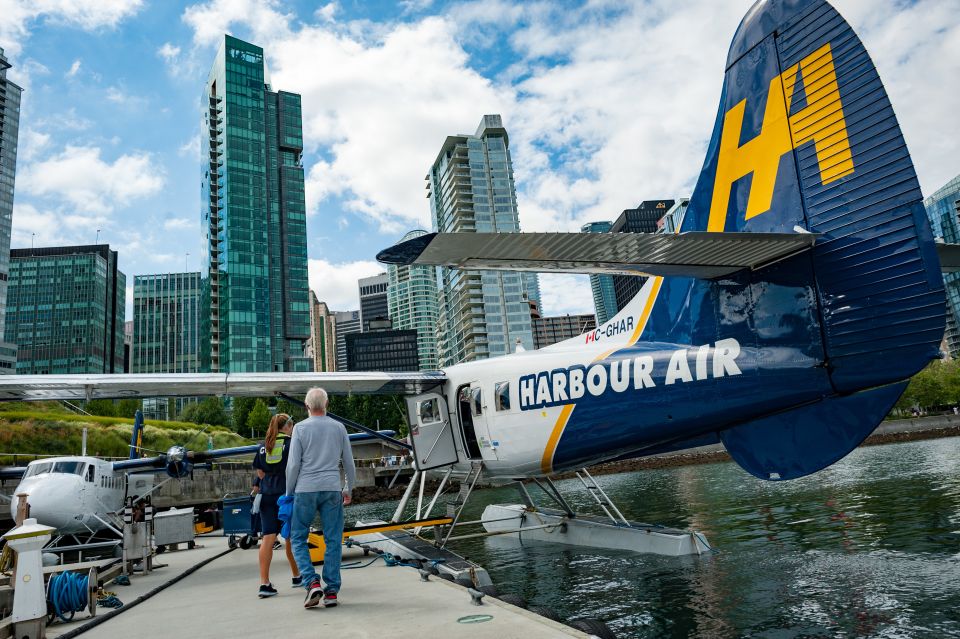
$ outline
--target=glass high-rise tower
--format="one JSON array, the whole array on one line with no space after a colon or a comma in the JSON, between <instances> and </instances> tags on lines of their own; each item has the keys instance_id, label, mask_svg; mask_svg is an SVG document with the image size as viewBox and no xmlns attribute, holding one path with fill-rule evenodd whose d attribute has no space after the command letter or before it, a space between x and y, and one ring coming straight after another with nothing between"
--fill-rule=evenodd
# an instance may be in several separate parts
<instances>
[{"instance_id":1,"label":"glass high-rise tower","mask_svg":"<svg viewBox=\"0 0 960 639\"><path fill-rule=\"evenodd\" d=\"M20 105L22 88L7 79L6 72L10 66L0 47L0 374L10 374L15 372L16 353L17 345L3 341L6 304L7 300L13 201L17 153Z\"/></svg>"},{"instance_id":2,"label":"glass high-rise tower","mask_svg":"<svg viewBox=\"0 0 960 639\"><path fill-rule=\"evenodd\" d=\"M298 94L271 90L262 48L226 35L219 49L203 95L202 227L205 234L203 253L200 367L202 371L225 372L312 371L312 359L305 355L305 344L310 335L304 183L301 99Z\"/></svg>"},{"instance_id":3,"label":"glass high-rise tower","mask_svg":"<svg viewBox=\"0 0 960 639\"><path fill-rule=\"evenodd\" d=\"M110 374L124 372L125 275L117 269L118 254L107 245L94 245L11 250L9 301L6 316L5 339L18 345L16 372L22 374Z\"/></svg>"},{"instance_id":4,"label":"glass high-rise tower","mask_svg":"<svg viewBox=\"0 0 960 639\"><path fill-rule=\"evenodd\" d=\"M604 324L618 312L613 275L590 274L590 279L595 309L597 326ZM585 223L581 228L581 232L590 233L609 233L613 223L609 221Z\"/></svg>"},{"instance_id":5,"label":"glass high-rise tower","mask_svg":"<svg viewBox=\"0 0 960 639\"><path fill-rule=\"evenodd\" d=\"M935 237L941 238L948 243L960 243L960 176L959 174L923 201ZM944 280L947 297L947 330L945 336L948 350L954 358L960 357L960 334L958 324L960 320L960 273L944 273Z\"/></svg>"},{"instance_id":6,"label":"glass high-rise tower","mask_svg":"<svg viewBox=\"0 0 960 639\"><path fill-rule=\"evenodd\" d=\"M389 285L387 289L389 313L394 328L399 330L410 329L416 330L418 339L419 370L434 370L438 369L437 346L437 327L439 319L438 294L435 268L428 266L403 266L388 265ZM416 230L408 233L403 237L403 241L427 234L425 230Z\"/></svg>"},{"instance_id":7,"label":"glass high-rise tower","mask_svg":"<svg viewBox=\"0 0 960 639\"><path fill-rule=\"evenodd\" d=\"M519 232L519 225L516 193L507 133L499 115L485 115L474 135L448 136L426 177L434 231L442 232ZM441 367L514 352L517 340L528 350L534 347L528 300L541 301L537 274L502 271L463 271L440 267L439 272L440 314L438 342L439 363Z\"/></svg>"},{"instance_id":8,"label":"glass high-rise tower","mask_svg":"<svg viewBox=\"0 0 960 639\"><path fill-rule=\"evenodd\" d=\"M200 278L199 272L135 275L133 295L133 326L131 364L131 373L194 373L199 371L198 351L199 339Z\"/></svg>"}]
</instances>

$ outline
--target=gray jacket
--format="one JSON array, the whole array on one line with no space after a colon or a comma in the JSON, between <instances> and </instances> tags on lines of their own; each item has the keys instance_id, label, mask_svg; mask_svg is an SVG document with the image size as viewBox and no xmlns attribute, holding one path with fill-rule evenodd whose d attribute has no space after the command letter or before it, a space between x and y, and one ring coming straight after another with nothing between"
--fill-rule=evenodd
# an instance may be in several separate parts
<instances>
[{"instance_id":1,"label":"gray jacket","mask_svg":"<svg viewBox=\"0 0 960 639\"><path fill-rule=\"evenodd\" d=\"M295 425L289 448L289 454L286 471L286 494L326 491L344 491L350 493L355 484L355 470L349 438L345 428L341 423L327 416L311 416ZM341 486L340 473L341 462L346 476L347 484L345 489Z\"/></svg>"}]
</instances>

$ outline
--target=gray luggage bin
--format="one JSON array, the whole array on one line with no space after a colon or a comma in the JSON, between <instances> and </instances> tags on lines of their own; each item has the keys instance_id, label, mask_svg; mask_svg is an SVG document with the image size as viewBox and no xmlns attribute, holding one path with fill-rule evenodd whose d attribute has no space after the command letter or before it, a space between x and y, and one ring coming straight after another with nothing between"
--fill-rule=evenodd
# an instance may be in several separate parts
<instances>
[{"instance_id":1,"label":"gray luggage bin","mask_svg":"<svg viewBox=\"0 0 960 639\"><path fill-rule=\"evenodd\" d=\"M190 548L194 548L194 513L193 508L185 508L181 509L174 509L157 513L154 517L154 541L158 552L164 552L166 546L181 543L187 543Z\"/></svg>"}]
</instances>

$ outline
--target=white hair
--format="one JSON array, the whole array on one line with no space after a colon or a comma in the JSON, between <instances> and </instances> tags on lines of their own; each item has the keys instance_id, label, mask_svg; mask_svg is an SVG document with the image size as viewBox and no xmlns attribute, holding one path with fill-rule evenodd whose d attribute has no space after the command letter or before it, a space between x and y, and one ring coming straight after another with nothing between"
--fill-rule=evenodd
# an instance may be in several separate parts
<instances>
[{"instance_id":1,"label":"white hair","mask_svg":"<svg viewBox=\"0 0 960 639\"><path fill-rule=\"evenodd\" d=\"M326 412L328 401L328 397L327 392L323 389L318 387L310 389L307 393L304 402L310 412Z\"/></svg>"}]
</instances>

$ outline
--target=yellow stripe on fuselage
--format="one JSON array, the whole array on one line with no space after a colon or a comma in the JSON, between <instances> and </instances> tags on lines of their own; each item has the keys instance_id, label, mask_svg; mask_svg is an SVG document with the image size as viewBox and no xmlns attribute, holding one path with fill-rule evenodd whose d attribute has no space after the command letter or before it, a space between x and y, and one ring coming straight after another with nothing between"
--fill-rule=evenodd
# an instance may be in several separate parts
<instances>
[{"instance_id":1,"label":"yellow stripe on fuselage","mask_svg":"<svg viewBox=\"0 0 960 639\"><path fill-rule=\"evenodd\" d=\"M553 472L553 460L556 448L572 412L575 406L574 404L564 405L548 439L541 462L541 469L544 474L549 474ZM639 339L648 321L663 281L663 277L653 277L652 288L641 313L635 330L626 345L619 346L604 353L595 359L594 362L603 360L618 349L633 346Z\"/></svg>"},{"instance_id":2,"label":"yellow stripe on fuselage","mask_svg":"<svg viewBox=\"0 0 960 639\"><path fill-rule=\"evenodd\" d=\"M544 474L549 474L552 472L553 458L557 445L564 429L575 406L574 404L569 404L563 406L559 416L551 433L544 452L541 463L541 469Z\"/></svg>"}]
</instances>

